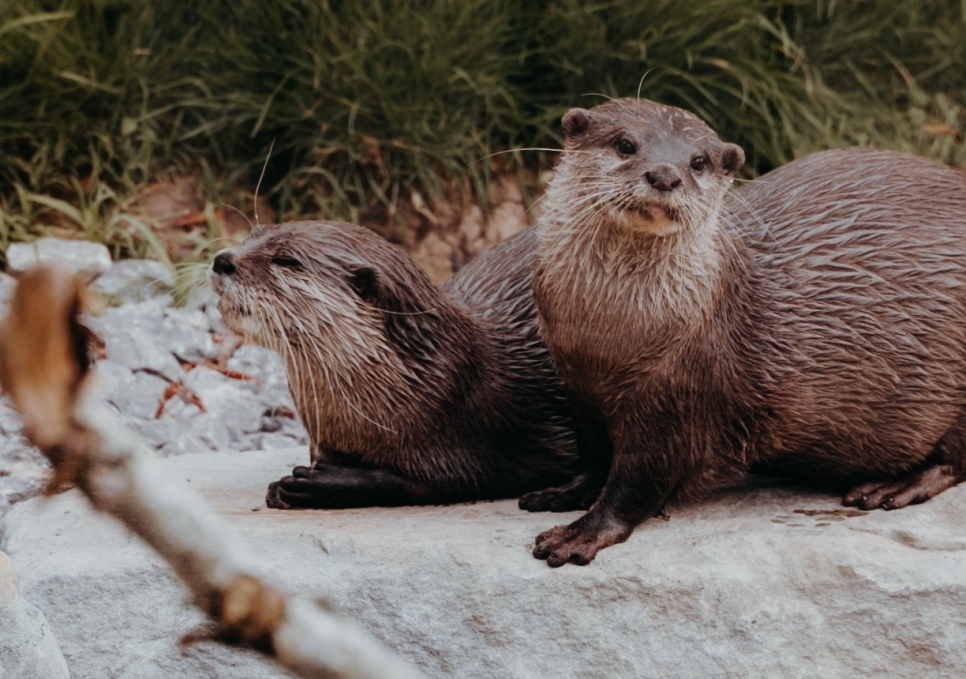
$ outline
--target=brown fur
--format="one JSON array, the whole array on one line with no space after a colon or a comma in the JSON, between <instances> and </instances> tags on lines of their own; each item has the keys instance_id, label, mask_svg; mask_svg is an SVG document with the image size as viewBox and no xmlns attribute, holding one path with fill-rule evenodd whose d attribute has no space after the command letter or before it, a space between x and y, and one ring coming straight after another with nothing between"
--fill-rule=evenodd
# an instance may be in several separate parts
<instances>
[{"instance_id":1,"label":"brown fur","mask_svg":"<svg viewBox=\"0 0 966 679\"><path fill-rule=\"evenodd\" d=\"M245 243L217 255L211 277L227 324L253 341L275 350L285 359L294 400L311 438L313 467L301 467L269 488L269 505L331 507L428 503L513 496L565 480L576 471L576 447L570 410L538 331L530 284L535 236L530 230L497 246L460 271L441 291L405 253L368 230L350 224L304 222L257 228Z\"/></svg>"},{"instance_id":2,"label":"brown fur","mask_svg":"<svg viewBox=\"0 0 966 679\"><path fill-rule=\"evenodd\" d=\"M856 149L820 153L792 163L735 192L725 193L744 156L689 112L644 101L618 100L588 111L574 110L565 117L566 153L548 195L549 213L542 225L533 285L544 333L561 376L575 396L582 454L596 462L606 483L588 515L539 535L534 553L552 565L589 562L600 549L625 539L636 525L676 498L698 495L711 481L755 465L795 477L845 483L901 481L890 492L877 494L878 482L845 498L854 505L891 507L925 499L963 478L966 455L966 175L912 155Z\"/></svg>"}]
</instances>

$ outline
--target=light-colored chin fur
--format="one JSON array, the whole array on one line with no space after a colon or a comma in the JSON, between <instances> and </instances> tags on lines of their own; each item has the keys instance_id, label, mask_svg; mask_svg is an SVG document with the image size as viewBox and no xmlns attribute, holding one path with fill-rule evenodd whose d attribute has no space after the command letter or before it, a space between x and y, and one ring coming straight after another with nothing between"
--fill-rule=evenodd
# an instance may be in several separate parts
<instances>
[{"instance_id":1,"label":"light-colored chin fur","mask_svg":"<svg viewBox=\"0 0 966 679\"><path fill-rule=\"evenodd\" d=\"M660 236L664 236L680 232L685 227L681 223L671 218L667 211L657 206L649 206L639 210L624 212L619 218L618 222L627 229L637 232Z\"/></svg>"}]
</instances>

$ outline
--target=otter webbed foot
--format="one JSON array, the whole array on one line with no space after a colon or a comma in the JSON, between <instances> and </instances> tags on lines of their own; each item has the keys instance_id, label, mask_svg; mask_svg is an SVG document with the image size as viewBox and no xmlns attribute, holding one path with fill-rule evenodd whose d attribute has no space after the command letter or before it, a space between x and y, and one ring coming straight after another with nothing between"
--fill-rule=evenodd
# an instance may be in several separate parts
<instances>
[{"instance_id":1,"label":"otter webbed foot","mask_svg":"<svg viewBox=\"0 0 966 679\"><path fill-rule=\"evenodd\" d=\"M964 480L964 476L956 471L952 465L938 464L929 466L904 478L894 482L873 482L859 485L843 497L843 504L847 506L856 506L866 510L880 508L888 510L897 509L913 504L922 503Z\"/></svg>"},{"instance_id":2,"label":"otter webbed foot","mask_svg":"<svg viewBox=\"0 0 966 679\"><path fill-rule=\"evenodd\" d=\"M600 550L626 540L635 526L615 521L602 521L591 512L567 526L558 526L539 534L535 540L534 557L546 561L549 566L556 568L568 563L582 566L589 564Z\"/></svg>"},{"instance_id":3,"label":"otter webbed foot","mask_svg":"<svg viewBox=\"0 0 966 679\"><path fill-rule=\"evenodd\" d=\"M278 509L307 508L327 509L424 504L432 500L426 491L417 484L391 470L347 467L325 463L317 463L314 467L297 466L292 470L292 474L270 484L266 496L266 503L269 507Z\"/></svg>"},{"instance_id":4,"label":"otter webbed foot","mask_svg":"<svg viewBox=\"0 0 966 679\"><path fill-rule=\"evenodd\" d=\"M533 492L523 495L519 500L518 504L521 509L531 512L562 512L589 509L599 496L605 480L604 475L596 472L588 472L577 475L571 482L561 486Z\"/></svg>"}]
</instances>

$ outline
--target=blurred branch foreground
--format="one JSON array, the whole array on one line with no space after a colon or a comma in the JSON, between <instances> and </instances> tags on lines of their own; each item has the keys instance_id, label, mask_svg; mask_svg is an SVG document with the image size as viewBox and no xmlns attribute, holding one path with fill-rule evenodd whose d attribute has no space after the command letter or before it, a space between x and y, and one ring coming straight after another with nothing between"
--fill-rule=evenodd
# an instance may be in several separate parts
<instances>
[{"instance_id":1,"label":"blurred branch foreground","mask_svg":"<svg viewBox=\"0 0 966 679\"><path fill-rule=\"evenodd\" d=\"M85 393L88 379L87 332L76 318L82 306L80 285L60 268L44 267L32 270L21 278L4 325L0 327L0 384L22 413L27 437L47 455L55 467L54 484L75 483L97 509L117 517L161 554L191 590L196 604L221 626L224 636L240 644L254 646L301 676L347 679L415 679L422 676L402 663L368 635L332 613L305 599L285 595L260 577L254 561L198 496L180 485L166 482L158 464L106 409Z\"/></svg>"}]
</instances>

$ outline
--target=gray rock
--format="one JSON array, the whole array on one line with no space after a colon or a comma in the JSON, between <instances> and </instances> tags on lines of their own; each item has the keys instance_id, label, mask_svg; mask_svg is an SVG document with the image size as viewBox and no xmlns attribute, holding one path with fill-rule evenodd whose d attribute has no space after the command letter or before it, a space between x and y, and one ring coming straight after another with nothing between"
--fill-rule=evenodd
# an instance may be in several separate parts
<instances>
[{"instance_id":1,"label":"gray rock","mask_svg":"<svg viewBox=\"0 0 966 679\"><path fill-rule=\"evenodd\" d=\"M280 357L274 351L255 345L242 345L226 363L229 369L248 375L257 379L256 392L266 409L285 408L294 412L295 408L293 400L289 390L286 369Z\"/></svg>"},{"instance_id":2,"label":"gray rock","mask_svg":"<svg viewBox=\"0 0 966 679\"><path fill-rule=\"evenodd\" d=\"M163 296L151 300L107 309L100 317L92 320L89 324L105 343L107 360L118 363L133 371L146 371L161 375L171 381L179 380L185 375L182 367L169 348L172 343L169 330L164 323L164 311L170 299Z\"/></svg>"},{"instance_id":3,"label":"gray rock","mask_svg":"<svg viewBox=\"0 0 966 679\"><path fill-rule=\"evenodd\" d=\"M204 366L198 366L187 373L184 383L186 387L199 397L207 412L226 426L232 437L259 431L262 425L263 404L255 392L253 385L249 382L229 378L218 372Z\"/></svg>"},{"instance_id":4,"label":"gray rock","mask_svg":"<svg viewBox=\"0 0 966 679\"><path fill-rule=\"evenodd\" d=\"M96 278L90 286L93 290L118 299L123 302L139 302L159 295L172 293L174 286L174 281L168 268L160 262L152 260L124 260L114 264L110 269Z\"/></svg>"},{"instance_id":5,"label":"gray rock","mask_svg":"<svg viewBox=\"0 0 966 679\"><path fill-rule=\"evenodd\" d=\"M124 420L127 425L138 434L149 447L158 450L176 440L182 434L184 425L171 417L162 417L161 419L125 417ZM194 448L191 452L200 452L206 449L202 446Z\"/></svg>"},{"instance_id":6,"label":"gray rock","mask_svg":"<svg viewBox=\"0 0 966 679\"><path fill-rule=\"evenodd\" d=\"M18 413L11 405L6 397L0 396L0 435L10 435L19 434L23 426Z\"/></svg>"},{"instance_id":7,"label":"gray rock","mask_svg":"<svg viewBox=\"0 0 966 679\"><path fill-rule=\"evenodd\" d=\"M13 294L16 284L16 279L9 275L4 273L0 273L0 314L5 314L6 306Z\"/></svg>"},{"instance_id":8,"label":"gray rock","mask_svg":"<svg viewBox=\"0 0 966 679\"><path fill-rule=\"evenodd\" d=\"M74 273L88 283L111 268L112 262L109 250L103 244L84 241L55 238L43 238L31 243L13 243L6 249L6 256L9 269L14 272L22 272L40 262L61 261Z\"/></svg>"},{"instance_id":9,"label":"gray rock","mask_svg":"<svg viewBox=\"0 0 966 679\"><path fill-rule=\"evenodd\" d=\"M13 503L34 496L40 492L50 475L50 465L44 456L34 448L29 443L21 434L22 426L18 415L5 398L0 398L0 519Z\"/></svg>"},{"instance_id":10,"label":"gray rock","mask_svg":"<svg viewBox=\"0 0 966 679\"><path fill-rule=\"evenodd\" d=\"M657 677L960 677L966 675L966 535L962 526L966 487L955 488L926 503L894 512L856 512L842 508L837 497L758 482L685 508L672 508L670 521L648 521L625 543L603 551L591 566L550 569L530 555L534 535L554 524L573 520L578 514L527 514L508 501L439 507L285 512L264 508L265 486L308 458L305 449L249 453L189 455L165 460L165 467L204 495L263 562L267 571L290 591L326 598L432 677L468 679L567 677L622 679ZM2 525L2 545L19 567L23 595L45 610L75 677L288 677L252 654L205 643L181 648L177 641L201 620L185 601L185 592L157 556L112 520L96 516L75 490L53 498L17 504Z\"/></svg>"},{"instance_id":11,"label":"gray rock","mask_svg":"<svg viewBox=\"0 0 966 679\"><path fill-rule=\"evenodd\" d=\"M102 392L104 398L118 409L125 417L139 419L154 420L163 396L170 382L152 373L130 371L121 366L100 369L112 371L112 384L105 386ZM127 375L123 374L127 370Z\"/></svg>"},{"instance_id":12,"label":"gray rock","mask_svg":"<svg viewBox=\"0 0 966 679\"><path fill-rule=\"evenodd\" d=\"M182 361L193 362L199 362L209 359L214 359L218 357L218 348L213 339L209 327L209 319L203 311L196 309L186 309L170 308L165 311L164 326L168 350Z\"/></svg>"},{"instance_id":13,"label":"gray rock","mask_svg":"<svg viewBox=\"0 0 966 679\"><path fill-rule=\"evenodd\" d=\"M42 612L24 600L18 592L16 574L13 563L7 555L0 551L0 660L0 679L57 679L70 677L64 657Z\"/></svg>"},{"instance_id":14,"label":"gray rock","mask_svg":"<svg viewBox=\"0 0 966 679\"><path fill-rule=\"evenodd\" d=\"M220 333L226 333L227 329L217 308L218 297L206 284L201 284L194 290L186 306L187 308L202 311L208 318L209 326L212 331Z\"/></svg>"}]
</instances>

